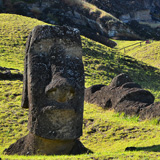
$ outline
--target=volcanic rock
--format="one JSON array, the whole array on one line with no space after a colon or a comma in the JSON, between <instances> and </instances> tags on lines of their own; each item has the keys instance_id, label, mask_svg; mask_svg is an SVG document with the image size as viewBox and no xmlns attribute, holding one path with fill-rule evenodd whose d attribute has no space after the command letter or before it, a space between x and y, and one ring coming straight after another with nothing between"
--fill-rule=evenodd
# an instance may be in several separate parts
<instances>
[{"instance_id":1,"label":"volcanic rock","mask_svg":"<svg viewBox=\"0 0 160 160\"><path fill-rule=\"evenodd\" d=\"M148 115L148 117L153 117L151 112L149 113L150 110L154 110L152 112L154 112L158 115L156 112L158 110L159 104L154 105L154 108L152 108L154 101L154 97L149 91L143 90L139 84L132 82L131 78L126 74L122 73L114 78L110 84L109 86L99 85L95 85L85 89L85 101L98 105L105 109L113 109L118 112L122 113L122 112L126 114L127 115L138 115L140 114L142 118Z\"/></svg>"},{"instance_id":2,"label":"volcanic rock","mask_svg":"<svg viewBox=\"0 0 160 160\"><path fill-rule=\"evenodd\" d=\"M29 115L28 126L29 134L22 138L5 150L5 154L17 154L22 155L43 154L47 155L54 154L71 154L88 152L78 139L82 134L83 115L84 93L84 72L82 60L82 51L80 35L78 30L74 28L44 25L35 27L29 35L26 47L26 51L24 75L23 89L22 106L24 108L29 108ZM77 152L76 146L79 148Z\"/></svg>"}]
</instances>

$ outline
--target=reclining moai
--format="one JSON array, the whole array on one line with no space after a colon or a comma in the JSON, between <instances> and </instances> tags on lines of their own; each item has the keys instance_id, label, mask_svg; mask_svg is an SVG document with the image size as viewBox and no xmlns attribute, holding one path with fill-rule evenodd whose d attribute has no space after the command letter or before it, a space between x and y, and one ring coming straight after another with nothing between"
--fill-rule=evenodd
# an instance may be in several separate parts
<instances>
[{"instance_id":1,"label":"reclining moai","mask_svg":"<svg viewBox=\"0 0 160 160\"><path fill-rule=\"evenodd\" d=\"M24 155L43 154L47 155L56 154L78 154L86 152L87 150L78 139L82 134L83 115L84 95L84 69L82 61L82 51L80 35L78 30L69 27L49 26L45 25L35 27L30 34L26 46L26 54L25 61L24 82L23 87L22 108L29 108L29 115L28 126L29 134L22 138L5 150L5 154L20 154Z\"/></svg>"}]
</instances>

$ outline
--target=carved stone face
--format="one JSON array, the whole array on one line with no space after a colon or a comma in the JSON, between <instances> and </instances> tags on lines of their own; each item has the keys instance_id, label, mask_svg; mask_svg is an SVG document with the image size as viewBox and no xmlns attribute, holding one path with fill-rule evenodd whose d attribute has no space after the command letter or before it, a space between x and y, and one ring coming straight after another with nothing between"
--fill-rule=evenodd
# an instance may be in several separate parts
<instances>
[{"instance_id":1,"label":"carved stone face","mask_svg":"<svg viewBox=\"0 0 160 160\"><path fill-rule=\"evenodd\" d=\"M22 107L26 108L29 107L29 120L28 127L30 132L44 138L51 139L60 139L65 140L78 138L82 133L83 110L84 94L84 72L82 60L82 52L80 36L78 30L67 27L39 26L37 26L31 33L28 39L26 48L26 52L24 82L23 94L22 103Z\"/></svg>"}]
</instances>

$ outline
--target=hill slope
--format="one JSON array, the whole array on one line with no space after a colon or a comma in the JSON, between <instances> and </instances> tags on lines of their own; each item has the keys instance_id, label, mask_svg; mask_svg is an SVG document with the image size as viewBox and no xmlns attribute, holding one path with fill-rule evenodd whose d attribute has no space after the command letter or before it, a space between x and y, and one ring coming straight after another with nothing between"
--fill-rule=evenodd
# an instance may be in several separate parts
<instances>
[{"instance_id":1,"label":"hill slope","mask_svg":"<svg viewBox=\"0 0 160 160\"><path fill-rule=\"evenodd\" d=\"M152 65L153 67L160 68L160 41L154 41L150 40L151 43L147 44L145 42L141 41L138 42L142 42L141 45L141 47L139 44L132 46L128 48L127 47L124 53L124 50L121 50L122 53L126 55L130 56L137 59L138 60L142 61L148 64L148 65ZM119 41L115 41L120 44L115 48L119 49L124 47L123 45L127 46L133 44L137 43L136 42L132 41L124 41L126 42L120 41L124 43L119 43Z\"/></svg>"},{"instance_id":2,"label":"hill slope","mask_svg":"<svg viewBox=\"0 0 160 160\"><path fill-rule=\"evenodd\" d=\"M13 0L11 1L4 1L4 5L3 5L5 9L4 12L10 13L14 13L30 17L34 17L39 19L45 22L58 25L66 25L74 27L79 29L84 36L95 40L106 45L114 47L117 44L112 44L112 42L107 42L107 38L105 37L111 37L115 36L118 37L135 39L139 38L140 40L140 37L132 31L129 27L112 15L108 13L103 10L101 10L94 5L85 1L86 0L49 0L51 1L45 0L41 1L35 0L28 1L24 0Z\"/></svg>"},{"instance_id":3,"label":"hill slope","mask_svg":"<svg viewBox=\"0 0 160 160\"><path fill-rule=\"evenodd\" d=\"M139 122L138 117L126 117L110 111L104 110L96 106L85 103L84 112L84 121L83 130L84 134L81 138L82 143L94 152L95 154L75 156L35 156L37 157L9 156L3 155L2 152L7 147L21 137L27 134L27 128L28 110L20 109L22 86L23 86L22 81L13 79L8 80L0 80L0 153L2 159L148 159L158 159L160 148L160 139L159 135L160 131L159 120L156 120ZM97 84L101 83L106 85L110 83L113 77L122 72L129 74L133 80L142 85L146 89L150 90L155 96L157 101L160 101L160 97L159 93L160 87L160 70L151 66L146 65L146 64L128 56L123 55L110 48L82 36L83 56L86 78L86 88L93 84ZM22 16L6 14L0 14L0 25L0 66L18 69L23 73L23 65L25 42L29 32L31 31L33 27L44 23L40 21ZM128 152L124 152L125 148L135 146L140 151Z\"/></svg>"}]
</instances>

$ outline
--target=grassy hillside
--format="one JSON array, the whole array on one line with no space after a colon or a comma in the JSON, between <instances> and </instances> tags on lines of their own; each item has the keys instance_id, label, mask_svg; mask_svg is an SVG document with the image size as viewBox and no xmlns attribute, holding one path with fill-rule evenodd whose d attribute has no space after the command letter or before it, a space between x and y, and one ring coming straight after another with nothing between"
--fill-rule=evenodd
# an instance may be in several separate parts
<instances>
[{"instance_id":1,"label":"grassy hillside","mask_svg":"<svg viewBox=\"0 0 160 160\"><path fill-rule=\"evenodd\" d=\"M136 41L138 42L142 42L140 47L140 44L138 44L128 48L127 47L125 53L124 50L122 50L120 51L126 55L130 56L146 63L149 65L153 66L157 68L160 68L160 41L154 41L150 40L151 43L150 44L146 44L145 41ZM117 48L119 49L136 43L135 41L116 41L118 44Z\"/></svg>"},{"instance_id":2,"label":"grassy hillside","mask_svg":"<svg viewBox=\"0 0 160 160\"><path fill-rule=\"evenodd\" d=\"M127 117L111 111L103 110L100 107L86 103L84 107L84 120L83 131L84 133L81 139L84 145L93 151L94 153L89 155L67 156L11 156L3 155L3 150L21 137L27 134L27 128L28 110L20 108L23 81L12 79L14 80L0 80L0 156L2 160L7 159L48 159L95 159L138 159L160 159L160 136L159 138L160 129L159 120L157 119L143 121L139 121L138 117ZM86 81L85 85L88 87L94 84L104 84L108 85L111 81L113 77L122 72L129 74L133 80L141 84L143 88L151 91L156 96L156 101L160 101L160 69L154 68L152 64L150 66L131 57L122 54L105 46L88 39L82 36L83 58L85 69ZM34 26L45 23L40 21L22 16L5 14L0 14L0 66L18 69L23 73L23 64L25 44L27 36ZM125 152L125 148L132 146L138 147L137 151L129 152Z\"/></svg>"},{"instance_id":3,"label":"grassy hillside","mask_svg":"<svg viewBox=\"0 0 160 160\"><path fill-rule=\"evenodd\" d=\"M156 98L156 101L160 101L160 94L159 92L160 88L159 84L160 80L160 69L159 69L137 60L137 59L127 56L123 54L117 50L111 49L105 46L82 37L83 49L84 55L85 53L84 60L85 69L86 77L86 87L88 87L94 84L103 84L108 85L115 76L123 72L129 74L132 79L136 82L140 84L143 88L148 90L152 92Z\"/></svg>"},{"instance_id":4,"label":"grassy hillside","mask_svg":"<svg viewBox=\"0 0 160 160\"><path fill-rule=\"evenodd\" d=\"M153 41L152 43L152 39L150 44L145 44L147 43L143 42L141 47L138 45L131 47L130 47L126 50L125 55L127 55L135 58L148 64L149 65L151 65L157 68L160 68L160 41ZM126 41L129 42L124 45L128 46L131 42ZM119 48L121 45L120 43Z\"/></svg>"}]
</instances>

